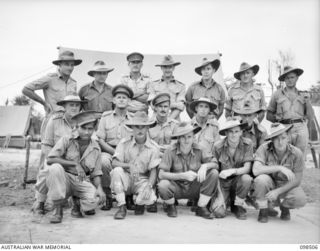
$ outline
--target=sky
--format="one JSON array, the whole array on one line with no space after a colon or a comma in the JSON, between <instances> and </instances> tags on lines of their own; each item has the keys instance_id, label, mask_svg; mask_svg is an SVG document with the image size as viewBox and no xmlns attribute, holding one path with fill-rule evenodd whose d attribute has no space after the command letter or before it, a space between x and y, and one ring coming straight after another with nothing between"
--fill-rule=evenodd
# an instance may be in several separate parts
<instances>
[{"instance_id":1,"label":"sky","mask_svg":"<svg viewBox=\"0 0 320 251\"><path fill-rule=\"evenodd\" d=\"M24 84L56 69L51 62L57 58L57 46L125 53L136 51L154 54L181 54L222 53L221 64L225 78L237 72L242 61L261 66L256 78L257 82L267 83L268 79L267 71L268 59L278 59L278 50L292 53L294 57L293 65L303 68L305 72L299 79L298 88L305 90L320 80L319 41L319 0L173 0L126 0L86 1L67 0L61 1L1 0L0 8L0 105L4 105L7 98L11 101L14 96L21 94Z\"/></svg>"}]
</instances>

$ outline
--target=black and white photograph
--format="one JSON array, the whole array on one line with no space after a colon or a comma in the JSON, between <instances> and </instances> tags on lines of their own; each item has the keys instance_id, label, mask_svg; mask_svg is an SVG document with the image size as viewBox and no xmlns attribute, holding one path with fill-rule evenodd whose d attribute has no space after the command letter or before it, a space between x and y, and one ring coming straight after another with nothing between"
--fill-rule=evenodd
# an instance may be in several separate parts
<instances>
[{"instance_id":1,"label":"black and white photograph","mask_svg":"<svg viewBox=\"0 0 320 251\"><path fill-rule=\"evenodd\" d=\"M320 0L118 0L2 0L0 6L0 250L38 249L42 250L101 249L117 247L97 244L152 244L152 246L133 245L121 247L132 250L162 248L154 244L210 244L205 249L233 247L242 250L268 248L267 244L278 244L274 248L284 250L318 250L320 238ZM185 245L180 245L176 248L193 248Z\"/></svg>"}]
</instances>

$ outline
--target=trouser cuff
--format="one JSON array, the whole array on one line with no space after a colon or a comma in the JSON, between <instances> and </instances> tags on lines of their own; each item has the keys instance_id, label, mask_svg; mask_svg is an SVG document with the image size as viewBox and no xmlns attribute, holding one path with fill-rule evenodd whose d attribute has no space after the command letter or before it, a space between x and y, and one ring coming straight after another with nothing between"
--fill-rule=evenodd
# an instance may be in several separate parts
<instances>
[{"instance_id":1,"label":"trouser cuff","mask_svg":"<svg viewBox=\"0 0 320 251\"><path fill-rule=\"evenodd\" d=\"M164 200L165 203L169 205L173 205L175 201L175 199L174 198L170 198L172 199Z\"/></svg>"},{"instance_id":2,"label":"trouser cuff","mask_svg":"<svg viewBox=\"0 0 320 251\"><path fill-rule=\"evenodd\" d=\"M198 202L198 206L201 207L205 207L208 203L210 201L211 197L203 194L200 194L200 196Z\"/></svg>"},{"instance_id":3,"label":"trouser cuff","mask_svg":"<svg viewBox=\"0 0 320 251\"><path fill-rule=\"evenodd\" d=\"M115 196L118 203L118 207L119 206L126 204L125 197L125 193L124 192L122 193L116 194L116 196Z\"/></svg>"}]
</instances>

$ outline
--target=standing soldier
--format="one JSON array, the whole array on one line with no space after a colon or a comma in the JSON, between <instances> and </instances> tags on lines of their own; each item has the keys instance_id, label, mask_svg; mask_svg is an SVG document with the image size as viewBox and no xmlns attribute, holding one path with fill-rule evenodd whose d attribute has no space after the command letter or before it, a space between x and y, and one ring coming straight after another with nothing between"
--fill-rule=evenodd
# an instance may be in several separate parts
<instances>
[{"instance_id":1,"label":"standing soldier","mask_svg":"<svg viewBox=\"0 0 320 251\"><path fill-rule=\"evenodd\" d=\"M78 59L75 59L74 53L70 51L64 51L59 54L59 58L51 62L59 67L56 73L50 73L47 75L24 86L22 93L26 96L35 101L43 105L45 112L45 118L41 126L41 141L43 140L44 136L45 129L49 119L52 115L61 112L63 112L64 108L56 103L61 100L68 95L77 95L77 84L75 80L71 76L75 66L81 64L82 60ZM43 152L40 158L39 169L43 168L45 157ZM38 90L43 90L44 98L45 99L41 98L35 91Z\"/></svg>"},{"instance_id":2,"label":"standing soldier","mask_svg":"<svg viewBox=\"0 0 320 251\"><path fill-rule=\"evenodd\" d=\"M161 63L155 66L161 67L163 73L162 78L158 80L151 83L149 87L149 100L152 100L157 94L162 93L169 93L170 97L170 107L171 111L170 114L170 118L180 120L180 113L184 110L185 106L185 96L186 88L184 84L174 78L173 73L176 66L182 64L179 62L175 62L171 55L166 55Z\"/></svg>"},{"instance_id":3,"label":"standing soldier","mask_svg":"<svg viewBox=\"0 0 320 251\"><path fill-rule=\"evenodd\" d=\"M214 118L209 118L209 114L214 112L217 107L217 105L213 103L207 98L201 98L194 101L190 104L190 110L196 115L191 119L191 124L195 127L200 127L201 129L195 136L196 143L203 147L203 149L212 150L213 145L216 141L220 140L219 129L218 121Z\"/></svg>"},{"instance_id":4,"label":"standing soldier","mask_svg":"<svg viewBox=\"0 0 320 251\"><path fill-rule=\"evenodd\" d=\"M212 77L213 75L218 69L220 65L220 60L218 59L214 60L210 60L206 58L203 58L202 62L199 66L195 68L195 71L198 75L202 76L201 80L194 83L187 89L186 96L187 112L190 118L194 117L194 112L190 109L190 105L192 101L198 100L199 98L204 97L208 98L213 103L217 104L217 108L215 110L211 117L216 117L218 120L222 114L225 101L225 93L222 87L217 83L216 83Z\"/></svg>"},{"instance_id":5,"label":"standing soldier","mask_svg":"<svg viewBox=\"0 0 320 251\"><path fill-rule=\"evenodd\" d=\"M278 123L271 124L270 134L267 139L272 141L264 144L259 147L256 153L253 168L253 173L256 177L254 180L254 196L256 199L260 209L258 219L258 221L264 223L268 222L268 204L272 204L274 206L280 206L281 214L280 218L285 221L290 220L290 209L303 207L306 203L306 197L300 185L303 175L303 170L305 166L303 155L299 148L289 144L288 130L292 129L294 125L285 125Z\"/></svg>"},{"instance_id":6,"label":"standing soldier","mask_svg":"<svg viewBox=\"0 0 320 251\"><path fill-rule=\"evenodd\" d=\"M177 217L177 212L175 204L175 199L199 199L195 211L195 215L208 219L213 219L212 213L208 210L207 206L212 197L216 194L218 183L218 172L214 169L215 165L212 161L212 155L202 149L198 144L194 143L194 134L198 132L201 129L199 127L195 128L190 124L182 121L175 130L172 136L173 139L177 139L177 142L170 146L165 152L159 167L159 177L161 181L159 182L158 187L160 196L167 205L166 210L168 217Z\"/></svg>"},{"instance_id":7,"label":"standing soldier","mask_svg":"<svg viewBox=\"0 0 320 251\"><path fill-rule=\"evenodd\" d=\"M155 126L149 129L149 137L153 140L159 145L160 149L160 153L161 157L164 152L170 145L172 140L171 139L172 133L174 129L178 123L177 121L169 117L170 105L171 103L170 94L166 93L160 93L154 97L154 98L151 102L153 108L155 112L156 124Z\"/></svg>"},{"instance_id":8,"label":"standing soldier","mask_svg":"<svg viewBox=\"0 0 320 251\"><path fill-rule=\"evenodd\" d=\"M121 140L117 147L113 156L113 160L112 164L114 168L111 174L112 188L115 193L119 208L114 217L116 219L124 219L126 215L126 207L125 194L135 194L135 215L143 215L145 205L151 205L155 203L157 198L156 197L154 188L157 176L157 169L156 169L160 162L158 145L148 137L148 128L154 126L154 121L150 121L146 113L138 111L134 115L131 120L127 121L126 125L133 129L133 135L129 138Z\"/></svg>"},{"instance_id":9,"label":"standing soldier","mask_svg":"<svg viewBox=\"0 0 320 251\"><path fill-rule=\"evenodd\" d=\"M148 102L147 102L149 94L147 93L148 87L151 82L152 81L150 77L146 75L141 73L141 68L142 70L144 56L138 52L132 52L127 57L128 65L130 69L130 73L128 75L124 75L120 80L120 84L126 85L133 90L134 94L128 108L129 112L143 111L148 112Z\"/></svg>"},{"instance_id":10,"label":"standing soldier","mask_svg":"<svg viewBox=\"0 0 320 251\"><path fill-rule=\"evenodd\" d=\"M300 75L303 74L303 70L299 68L293 68L287 65L284 69L283 74L279 76L279 81L284 81L286 85L285 87L278 90L272 95L267 111L267 120L274 122L279 122L283 124L292 124L293 126L289 133L289 136L291 144L297 147L305 154L308 142L309 136L307 125L307 119L312 120L314 116L314 112L308 95L300 91L296 88L297 82Z\"/></svg>"},{"instance_id":11,"label":"standing soldier","mask_svg":"<svg viewBox=\"0 0 320 251\"><path fill-rule=\"evenodd\" d=\"M112 87L106 83L107 75L115 69L111 68L108 68L105 63L106 62L100 61L96 61L92 69L88 73L89 76L94 77L94 81L87 84L82 87L79 92L79 97L83 100L88 100L88 104L84 105L84 110L92 110L103 113L103 112L112 110L112 103L113 99L111 91L112 91Z\"/></svg>"},{"instance_id":12,"label":"standing soldier","mask_svg":"<svg viewBox=\"0 0 320 251\"><path fill-rule=\"evenodd\" d=\"M63 217L62 202L69 197L73 196L74 205L71 213L73 217L82 218L81 207L86 215L93 215L98 204L105 202L105 195L101 187L100 178L102 174L101 167L101 153L100 148L97 142L91 138L96 126L97 121L100 116L95 112L91 111L87 111L77 114L71 118L77 123L77 130L71 135L62 137L49 153L47 162L49 166L46 178L46 182L48 189L48 194L55 206L55 211L50 221L52 223L61 223ZM87 181L87 176L90 176L91 182Z\"/></svg>"},{"instance_id":13,"label":"standing soldier","mask_svg":"<svg viewBox=\"0 0 320 251\"><path fill-rule=\"evenodd\" d=\"M254 65L252 66L245 62L240 65L240 68L238 72L234 73L234 76L238 81L231 86L228 92L228 97L226 103L225 109L226 111L225 116L228 117L232 116L232 112L234 109L239 110L243 107L245 103L249 101L255 109L259 109L258 118L260 122L263 120L265 114L266 106L265 98L264 93L262 89L259 85L254 83L253 77L258 73L259 69L259 65Z\"/></svg>"},{"instance_id":14,"label":"standing soldier","mask_svg":"<svg viewBox=\"0 0 320 251\"><path fill-rule=\"evenodd\" d=\"M106 205L102 206L102 210L110 210L112 206L112 196L110 188L110 173L112 169L112 156L115 152L116 147L122 138L128 138L132 134L132 130L124 124L129 118L129 114L127 110L129 102L133 96L133 91L126 85L117 85L112 89L113 101L115 108L113 111L107 111L103 113L96 132L102 152L102 169L103 173L102 180L102 186L107 196ZM128 205L130 210L134 209L129 201Z\"/></svg>"},{"instance_id":15,"label":"standing soldier","mask_svg":"<svg viewBox=\"0 0 320 251\"><path fill-rule=\"evenodd\" d=\"M253 158L253 149L251 140L243 137L241 132L246 125L246 123L242 123L234 117L230 117L225 124L220 130L220 135L227 137L215 143L212 151L215 158L218 161L220 182L221 189L226 205L230 204L230 192L235 190L236 195L234 205L235 203L235 208L234 212L237 218L241 220L246 220L246 211L244 207L245 203L245 199L250 189L252 181L252 177L250 175ZM217 217L223 217L226 215L226 211L215 211Z\"/></svg>"},{"instance_id":16,"label":"standing soldier","mask_svg":"<svg viewBox=\"0 0 320 251\"><path fill-rule=\"evenodd\" d=\"M46 158L51 150L61 137L71 135L73 128L74 130L75 122L71 118L80 112L81 106L86 101L81 101L78 96L67 95L63 100L57 102L57 105L64 107L65 112L53 115L49 120L45 130L42 149ZM40 170L37 178L37 182L35 186L37 190L36 195L35 212L40 215L45 214L45 203L47 196L48 191L45 178L48 172L47 164L44 169Z\"/></svg>"}]
</instances>

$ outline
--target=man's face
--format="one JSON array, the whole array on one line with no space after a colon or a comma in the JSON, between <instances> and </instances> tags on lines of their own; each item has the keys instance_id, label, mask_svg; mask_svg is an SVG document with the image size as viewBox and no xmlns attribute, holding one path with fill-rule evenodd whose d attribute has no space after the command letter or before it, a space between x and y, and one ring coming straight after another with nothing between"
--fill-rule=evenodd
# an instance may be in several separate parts
<instances>
[{"instance_id":1,"label":"man's face","mask_svg":"<svg viewBox=\"0 0 320 251\"><path fill-rule=\"evenodd\" d=\"M254 114L242 114L241 117L242 121L248 124L249 127L251 127L255 118L257 117L257 113L252 113Z\"/></svg>"},{"instance_id":2,"label":"man's face","mask_svg":"<svg viewBox=\"0 0 320 251\"><path fill-rule=\"evenodd\" d=\"M129 68L130 68L130 72L136 73L140 73L141 70L143 65L142 61L141 61L135 60L137 61L132 61L128 62Z\"/></svg>"},{"instance_id":3,"label":"man's face","mask_svg":"<svg viewBox=\"0 0 320 251\"><path fill-rule=\"evenodd\" d=\"M113 102L117 108L123 109L127 107L130 99L129 98L126 94L121 93L117 93L113 99Z\"/></svg>"},{"instance_id":4,"label":"man's face","mask_svg":"<svg viewBox=\"0 0 320 251\"><path fill-rule=\"evenodd\" d=\"M238 144L240 140L241 134L242 136L242 131L240 127L241 126L236 126L238 127L234 127L228 130L227 129L226 135L229 141L235 144Z\"/></svg>"},{"instance_id":5,"label":"man's face","mask_svg":"<svg viewBox=\"0 0 320 251\"><path fill-rule=\"evenodd\" d=\"M64 106L65 110L65 114L70 117L75 115L79 113L80 111L81 104L77 102L66 102Z\"/></svg>"},{"instance_id":6,"label":"man's face","mask_svg":"<svg viewBox=\"0 0 320 251\"><path fill-rule=\"evenodd\" d=\"M240 74L240 79L242 83L251 83L253 81L254 73L252 69L249 69Z\"/></svg>"},{"instance_id":7,"label":"man's face","mask_svg":"<svg viewBox=\"0 0 320 251\"><path fill-rule=\"evenodd\" d=\"M206 117L208 116L210 112L210 108L209 104L205 103L199 103L195 108L197 115L197 116L202 117Z\"/></svg>"},{"instance_id":8,"label":"man's face","mask_svg":"<svg viewBox=\"0 0 320 251\"><path fill-rule=\"evenodd\" d=\"M167 117L169 115L170 107L170 103L168 100L167 102L163 102L154 107L154 110L157 116L162 117Z\"/></svg>"},{"instance_id":9,"label":"man's face","mask_svg":"<svg viewBox=\"0 0 320 251\"><path fill-rule=\"evenodd\" d=\"M95 81L99 83L104 83L106 81L108 74L107 72L95 72L94 75Z\"/></svg>"},{"instance_id":10,"label":"man's face","mask_svg":"<svg viewBox=\"0 0 320 251\"><path fill-rule=\"evenodd\" d=\"M292 73L289 73L286 75L284 80L287 87L295 87L297 82L298 78L297 74L294 72L290 72Z\"/></svg>"},{"instance_id":11,"label":"man's face","mask_svg":"<svg viewBox=\"0 0 320 251\"><path fill-rule=\"evenodd\" d=\"M272 141L274 146L276 150L280 151L284 151L285 150L289 140L287 132L285 132L283 133L278 136L273 138Z\"/></svg>"},{"instance_id":12,"label":"man's face","mask_svg":"<svg viewBox=\"0 0 320 251\"><path fill-rule=\"evenodd\" d=\"M72 73L74 69L74 62L72 61L64 61L60 63L59 70L62 75L70 76Z\"/></svg>"},{"instance_id":13,"label":"man's face","mask_svg":"<svg viewBox=\"0 0 320 251\"><path fill-rule=\"evenodd\" d=\"M206 80L210 80L211 79L213 75L216 71L212 66L213 65L209 64L207 65L202 67L201 70L202 78Z\"/></svg>"},{"instance_id":14,"label":"man's face","mask_svg":"<svg viewBox=\"0 0 320 251\"><path fill-rule=\"evenodd\" d=\"M88 123L77 127L80 138L86 140L90 139L95 129L96 122L90 122L92 123Z\"/></svg>"},{"instance_id":15,"label":"man's face","mask_svg":"<svg viewBox=\"0 0 320 251\"><path fill-rule=\"evenodd\" d=\"M142 125L138 125L136 126L132 126L133 134L133 135L137 141L138 140L144 141L147 135L147 132L149 127L147 126Z\"/></svg>"},{"instance_id":16,"label":"man's face","mask_svg":"<svg viewBox=\"0 0 320 251\"><path fill-rule=\"evenodd\" d=\"M191 132L187 134L179 137L178 140L180 145L185 148L190 148L192 144L194 141L194 134L195 133Z\"/></svg>"},{"instance_id":17,"label":"man's face","mask_svg":"<svg viewBox=\"0 0 320 251\"><path fill-rule=\"evenodd\" d=\"M161 66L161 71L162 69L163 75L164 77L169 78L173 76L173 72L175 68L175 66L171 65L169 66Z\"/></svg>"}]
</instances>

